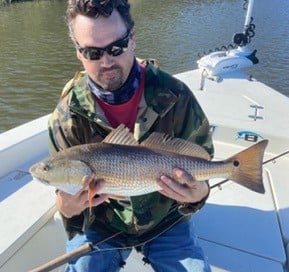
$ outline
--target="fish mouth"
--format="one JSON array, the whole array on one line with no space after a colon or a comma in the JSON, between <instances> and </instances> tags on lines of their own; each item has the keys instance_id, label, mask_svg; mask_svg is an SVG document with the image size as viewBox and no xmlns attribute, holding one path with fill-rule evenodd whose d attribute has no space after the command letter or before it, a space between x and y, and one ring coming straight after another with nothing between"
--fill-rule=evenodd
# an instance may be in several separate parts
<instances>
[{"instance_id":1,"label":"fish mouth","mask_svg":"<svg viewBox=\"0 0 289 272\"><path fill-rule=\"evenodd\" d=\"M46 180L42 178L34 177L33 175L33 180L35 180L43 184L48 185L49 185L49 182Z\"/></svg>"}]
</instances>

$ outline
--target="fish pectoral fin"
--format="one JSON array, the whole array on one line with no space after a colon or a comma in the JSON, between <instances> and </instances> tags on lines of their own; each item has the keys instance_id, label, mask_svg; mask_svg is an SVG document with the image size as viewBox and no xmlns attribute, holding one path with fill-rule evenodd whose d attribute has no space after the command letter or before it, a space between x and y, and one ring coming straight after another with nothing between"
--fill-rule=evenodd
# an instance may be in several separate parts
<instances>
[{"instance_id":1,"label":"fish pectoral fin","mask_svg":"<svg viewBox=\"0 0 289 272\"><path fill-rule=\"evenodd\" d=\"M119 144L124 145L135 146L139 145L137 141L135 139L132 133L131 134L129 130L124 124L120 124L117 128L113 129L104 139L102 142L112 144Z\"/></svg>"},{"instance_id":2,"label":"fish pectoral fin","mask_svg":"<svg viewBox=\"0 0 289 272\"><path fill-rule=\"evenodd\" d=\"M188 156L201 158L206 160L210 160L210 156L208 152L202 147L198 145L180 138L174 138L166 134L155 132L153 132L146 140L141 143L142 146L150 147L151 148L164 150L166 151L184 155L188 155Z\"/></svg>"}]
</instances>

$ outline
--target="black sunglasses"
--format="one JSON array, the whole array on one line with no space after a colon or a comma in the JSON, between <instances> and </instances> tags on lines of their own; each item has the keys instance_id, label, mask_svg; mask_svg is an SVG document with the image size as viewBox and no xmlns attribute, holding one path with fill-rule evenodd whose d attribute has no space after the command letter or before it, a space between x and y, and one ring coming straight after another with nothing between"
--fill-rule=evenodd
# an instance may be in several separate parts
<instances>
[{"instance_id":1,"label":"black sunglasses","mask_svg":"<svg viewBox=\"0 0 289 272\"><path fill-rule=\"evenodd\" d=\"M114 56L118 56L122 54L127 50L129 41L131 35L130 31L127 31L126 35L122 38L118 40L113 42L107 46L103 48L95 47L80 47L80 46L76 40L76 45L78 50L86 59L91 60L99 60L103 55L106 51L109 55Z\"/></svg>"}]
</instances>

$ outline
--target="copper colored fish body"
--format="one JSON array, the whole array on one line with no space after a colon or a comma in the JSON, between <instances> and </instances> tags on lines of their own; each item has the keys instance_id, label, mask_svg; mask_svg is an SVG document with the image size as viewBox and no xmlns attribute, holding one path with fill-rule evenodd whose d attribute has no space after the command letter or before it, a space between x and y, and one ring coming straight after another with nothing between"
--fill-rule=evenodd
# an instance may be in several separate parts
<instances>
[{"instance_id":1,"label":"copper colored fish body","mask_svg":"<svg viewBox=\"0 0 289 272\"><path fill-rule=\"evenodd\" d=\"M105 179L105 184L100 193L105 193L124 196L132 196L145 194L160 190L156 180L162 174L166 174L172 177L172 170L175 166L181 168L192 174L196 180L205 180L218 177L227 178L232 180L252 190L260 193L264 193L264 188L262 178L262 166L264 151L268 141L264 140L223 161L211 161L208 153L201 147L190 142L180 139L172 138L160 133L153 133L140 145L135 141L128 129L121 125L110 133L102 143L88 144L71 147L45 159L33 165L30 169L32 176L36 179L72 194L81 188L83 176L94 174L98 178Z\"/></svg>"}]
</instances>

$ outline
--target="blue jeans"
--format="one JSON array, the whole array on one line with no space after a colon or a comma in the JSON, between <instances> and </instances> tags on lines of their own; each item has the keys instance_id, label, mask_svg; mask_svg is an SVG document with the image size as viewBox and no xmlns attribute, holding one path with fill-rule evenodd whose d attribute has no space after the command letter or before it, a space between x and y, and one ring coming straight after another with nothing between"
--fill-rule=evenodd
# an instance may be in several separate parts
<instances>
[{"instance_id":1,"label":"blue jeans","mask_svg":"<svg viewBox=\"0 0 289 272\"><path fill-rule=\"evenodd\" d=\"M194 272L207 272L211 271L205 256L202 250L198 244L194 232L192 219L191 221L182 222L177 224L169 230L143 246L142 251L144 255L154 270L158 272L183 272L187 271ZM115 272L120 270L121 266L125 264L125 261L128 257L132 249L116 249L111 245L105 242L97 246L96 250L70 263L66 266L65 272ZM67 251L72 250L86 242L93 242L103 239L96 231L88 231L83 234L76 235L73 239L67 242Z\"/></svg>"}]
</instances>

